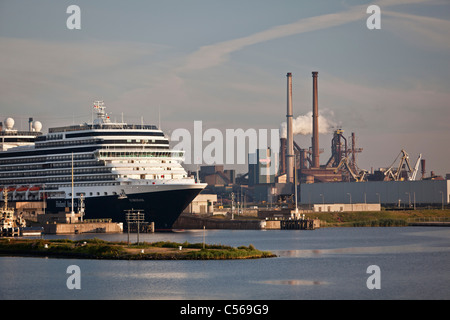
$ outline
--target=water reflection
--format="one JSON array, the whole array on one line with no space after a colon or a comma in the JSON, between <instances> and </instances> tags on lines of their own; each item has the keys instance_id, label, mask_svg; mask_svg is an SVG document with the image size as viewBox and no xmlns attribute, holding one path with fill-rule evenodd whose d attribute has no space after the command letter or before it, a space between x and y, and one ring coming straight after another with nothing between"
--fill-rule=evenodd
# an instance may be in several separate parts
<instances>
[{"instance_id":1,"label":"water reflection","mask_svg":"<svg viewBox=\"0 0 450 320\"><path fill-rule=\"evenodd\" d=\"M292 280L271 280L261 281L260 283L270 284L275 285L288 285L295 286L299 285L304 286L323 285L329 284L330 283L324 281L310 280L294 279L290 279Z\"/></svg>"},{"instance_id":2,"label":"water reflection","mask_svg":"<svg viewBox=\"0 0 450 320\"><path fill-rule=\"evenodd\" d=\"M291 257L312 258L316 258L325 256L329 255L350 254L392 254L405 253L438 252L446 252L450 251L450 247L434 247L418 245L404 245L400 246L388 246L366 247L351 247L345 248L323 249L301 250L274 250L273 253L280 257Z\"/></svg>"}]
</instances>

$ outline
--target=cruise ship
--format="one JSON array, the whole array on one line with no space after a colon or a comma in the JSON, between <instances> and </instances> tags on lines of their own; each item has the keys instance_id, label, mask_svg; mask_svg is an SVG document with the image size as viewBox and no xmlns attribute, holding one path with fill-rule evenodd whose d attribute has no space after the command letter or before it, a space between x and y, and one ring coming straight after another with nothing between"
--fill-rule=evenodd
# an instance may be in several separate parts
<instances>
[{"instance_id":1,"label":"cruise ship","mask_svg":"<svg viewBox=\"0 0 450 320\"><path fill-rule=\"evenodd\" d=\"M73 212L84 212L83 219L97 219L108 218L116 222L125 222L125 211L130 210L142 210L146 222L154 222L156 230L170 230L181 213L189 204L206 186L188 175L182 164L184 157L184 151L170 149L168 140L162 131L153 125L140 125L112 122L107 114L103 101L96 101L93 106L96 118L92 123L50 128L47 135L39 132L42 127L41 123L30 118L29 131L18 131L13 128L14 121L10 118L6 119L5 126L0 133L1 140L0 163L0 189L7 188L10 203L21 201L41 201L46 203L46 213Z\"/></svg>"}]
</instances>

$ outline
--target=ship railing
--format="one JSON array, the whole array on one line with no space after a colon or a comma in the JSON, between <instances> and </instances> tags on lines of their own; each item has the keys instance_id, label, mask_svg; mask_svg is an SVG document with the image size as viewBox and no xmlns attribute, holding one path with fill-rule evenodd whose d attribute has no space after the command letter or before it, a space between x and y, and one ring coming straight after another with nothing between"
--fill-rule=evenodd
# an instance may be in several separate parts
<instances>
[{"instance_id":1,"label":"ship railing","mask_svg":"<svg viewBox=\"0 0 450 320\"><path fill-rule=\"evenodd\" d=\"M112 221L112 219L110 218L106 218L102 219L84 219L83 222L86 223L111 223Z\"/></svg>"},{"instance_id":2,"label":"ship railing","mask_svg":"<svg viewBox=\"0 0 450 320\"><path fill-rule=\"evenodd\" d=\"M143 130L158 130L157 126L153 125L143 125L116 123L104 123L102 124L91 124L77 125L61 127L49 128L49 133L67 132L72 131L90 130L97 129L120 129Z\"/></svg>"},{"instance_id":3,"label":"ship railing","mask_svg":"<svg viewBox=\"0 0 450 320\"><path fill-rule=\"evenodd\" d=\"M42 132L32 131L20 131L14 130L8 131L4 130L6 131L0 131L0 135L5 136L23 136L21 135L28 136L38 136L42 135Z\"/></svg>"}]
</instances>

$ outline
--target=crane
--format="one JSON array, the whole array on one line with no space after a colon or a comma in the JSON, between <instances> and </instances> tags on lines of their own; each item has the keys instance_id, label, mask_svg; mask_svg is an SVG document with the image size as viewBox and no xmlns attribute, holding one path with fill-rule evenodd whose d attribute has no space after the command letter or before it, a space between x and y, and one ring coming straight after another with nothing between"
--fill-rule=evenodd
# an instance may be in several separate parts
<instances>
[{"instance_id":1,"label":"crane","mask_svg":"<svg viewBox=\"0 0 450 320\"><path fill-rule=\"evenodd\" d=\"M410 180L415 180L416 178L417 173L419 168L419 164L422 157L422 154L419 154L418 158L415 165L414 169L411 175Z\"/></svg>"},{"instance_id":2,"label":"crane","mask_svg":"<svg viewBox=\"0 0 450 320\"><path fill-rule=\"evenodd\" d=\"M335 168L334 172L336 173L343 168L347 170L347 171L356 182L360 182L365 180L367 172L366 170L362 170L357 174L353 172L349 163L348 156L347 157L343 157L339 163L339 165Z\"/></svg>"},{"instance_id":3,"label":"crane","mask_svg":"<svg viewBox=\"0 0 450 320\"><path fill-rule=\"evenodd\" d=\"M401 174L403 168L405 165L408 173L407 178L409 180L415 180L415 179L418 169L420 161L422 155L420 154L418 159L415 165L414 170L412 168L409 159L409 154L403 149L402 149L392 165L384 172L385 177L387 177L387 180L391 180L398 181L402 179ZM397 168L393 167L394 164L400 156L401 155L400 161L398 166Z\"/></svg>"}]
</instances>

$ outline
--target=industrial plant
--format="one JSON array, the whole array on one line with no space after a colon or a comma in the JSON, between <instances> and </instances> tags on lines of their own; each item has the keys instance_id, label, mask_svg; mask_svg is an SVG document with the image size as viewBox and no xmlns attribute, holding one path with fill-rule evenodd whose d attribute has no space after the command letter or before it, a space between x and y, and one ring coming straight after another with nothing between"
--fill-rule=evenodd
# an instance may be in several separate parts
<instances>
[{"instance_id":1,"label":"industrial plant","mask_svg":"<svg viewBox=\"0 0 450 320\"><path fill-rule=\"evenodd\" d=\"M400 150L398 156L390 166L369 171L358 167L357 156L364 149L356 145L356 136L353 131L347 139L342 128L334 129L331 141L331 156L324 161L320 156L321 152L319 141L319 120L318 71L312 71L312 122L311 145L301 147L294 141L293 120L292 83L292 73L287 73L287 93L286 134L280 134L280 150L258 149L255 153L247 156L255 161L249 161L247 173L236 175L235 170L225 170L222 165L200 167L199 177L202 182L206 182L208 186L203 193L217 194L218 205L265 207L275 207L293 209L303 209L319 211L351 211L380 210L380 207L411 209L418 207L446 207L450 201L450 173L444 177L435 175L433 171L427 176L425 168L425 160L420 153L417 159L411 159L406 150ZM278 169L276 173L267 174L270 162L278 160Z\"/></svg>"}]
</instances>

